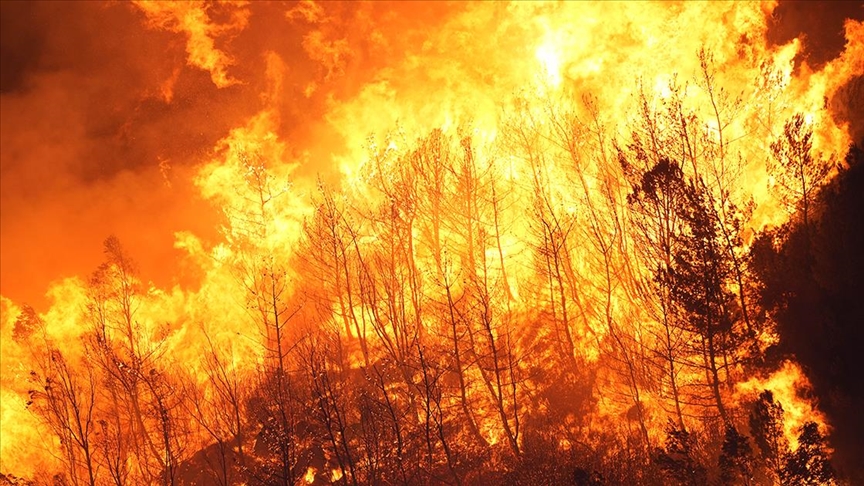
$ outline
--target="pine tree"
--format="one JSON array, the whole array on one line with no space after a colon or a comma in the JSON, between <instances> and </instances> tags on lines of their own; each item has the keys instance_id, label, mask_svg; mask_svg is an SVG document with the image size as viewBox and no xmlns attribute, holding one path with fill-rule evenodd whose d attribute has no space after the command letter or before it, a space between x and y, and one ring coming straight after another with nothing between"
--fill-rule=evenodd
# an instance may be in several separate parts
<instances>
[{"instance_id":1,"label":"pine tree","mask_svg":"<svg viewBox=\"0 0 864 486\"><path fill-rule=\"evenodd\" d=\"M787 455L781 476L783 484L807 486L828 485L836 484L834 470L830 463L824 444L824 438L819 431L818 425L813 421L803 424L799 437L799 445L795 452Z\"/></svg>"},{"instance_id":2,"label":"pine tree","mask_svg":"<svg viewBox=\"0 0 864 486\"><path fill-rule=\"evenodd\" d=\"M726 426L724 441L722 445L721 454L719 460L720 476L722 484L737 485L747 485L752 484L753 476L753 450L746 436L740 434L736 428L730 424Z\"/></svg>"},{"instance_id":3,"label":"pine tree","mask_svg":"<svg viewBox=\"0 0 864 486\"><path fill-rule=\"evenodd\" d=\"M670 421L666 428L667 435L665 447L656 451L654 461L667 476L678 484L690 486L703 486L707 480L707 472L696 456L697 448L697 442L696 437L685 429L678 427L674 422Z\"/></svg>"},{"instance_id":4,"label":"pine tree","mask_svg":"<svg viewBox=\"0 0 864 486\"><path fill-rule=\"evenodd\" d=\"M759 396L749 417L749 425L755 442L760 452L765 467L774 479L779 480L782 475L784 458L788 453L789 447L783 431L784 411L782 405L774 400L773 393L769 390L764 390Z\"/></svg>"}]
</instances>

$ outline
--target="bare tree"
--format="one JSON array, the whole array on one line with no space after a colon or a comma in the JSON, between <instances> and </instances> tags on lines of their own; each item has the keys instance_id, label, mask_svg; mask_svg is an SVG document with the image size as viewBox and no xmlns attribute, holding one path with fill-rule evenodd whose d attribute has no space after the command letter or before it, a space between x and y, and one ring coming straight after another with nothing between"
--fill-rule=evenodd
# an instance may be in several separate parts
<instances>
[{"instance_id":1,"label":"bare tree","mask_svg":"<svg viewBox=\"0 0 864 486\"><path fill-rule=\"evenodd\" d=\"M350 390L342 377L344 371L338 364L333 362L334 353L329 346L327 336L323 336L321 331L306 338L300 347L300 352L310 391L310 407L316 420L323 430L330 457L334 457L344 483L357 486L359 479L357 445L351 429L354 421L351 416L352 401L349 397ZM338 335L334 338L339 339Z\"/></svg>"},{"instance_id":2,"label":"bare tree","mask_svg":"<svg viewBox=\"0 0 864 486\"><path fill-rule=\"evenodd\" d=\"M203 428L209 439L215 441L218 455L216 464L210 464L210 459L205 457L218 483L226 485L236 482L237 470L241 475L248 469L246 443L249 432L247 403L249 392L248 387L241 384L243 377L237 369L233 353L229 354L221 351L225 346L217 346L207 331L202 329L203 338L207 341L207 349L200 361L207 379L205 383L199 383L196 377L190 377L184 389L184 394L189 398L182 403L187 412L198 425Z\"/></svg>"},{"instance_id":3,"label":"bare tree","mask_svg":"<svg viewBox=\"0 0 864 486\"><path fill-rule=\"evenodd\" d=\"M28 407L45 421L59 438L63 450L69 479L73 485L85 484L95 486L98 478L98 468L95 458L96 451L95 436L97 432L94 413L96 402L97 378L91 365L85 360L70 367L68 360L60 350L46 337L45 324L29 306L19 315L16 328L22 325L31 328L40 328L45 350L43 369L39 372L31 370L31 379L38 387L29 391Z\"/></svg>"},{"instance_id":4,"label":"bare tree","mask_svg":"<svg viewBox=\"0 0 864 486\"><path fill-rule=\"evenodd\" d=\"M123 468L126 446L137 456L137 476L141 480L174 485L174 472L181 453L179 443L182 432L171 415L176 406L167 402L171 387L163 388L161 363L166 335L165 331L136 321L135 314L140 301L135 264L127 254L117 238L112 236L105 241L106 261L94 273L89 286L90 297L87 307L87 316L93 329L89 345L103 375L108 395L108 405L101 423L111 439L103 451L113 454L105 461ZM118 470L111 475L116 479L124 477L124 473Z\"/></svg>"},{"instance_id":5,"label":"bare tree","mask_svg":"<svg viewBox=\"0 0 864 486\"><path fill-rule=\"evenodd\" d=\"M240 202L225 209L231 223L227 237L236 249L235 267L238 279L245 289L248 313L257 325L264 348L265 361L261 376L255 410L262 427L259 438L271 454L266 468L258 477L265 477L264 481L287 485L295 483L300 474L297 398L288 367L289 355L296 344L296 332L289 327L292 320L302 308L304 304L291 301L292 282L284 263L277 255L272 238L275 218L283 214L285 208L280 198L288 191L287 182L280 182L271 172L267 162L256 153L243 153L240 158L243 181L235 188Z\"/></svg>"},{"instance_id":6,"label":"bare tree","mask_svg":"<svg viewBox=\"0 0 864 486\"><path fill-rule=\"evenodd\" d=\"M629 277L620 269L624 243L622 198L615 180L621 176L607 156L605 134L596 100L590 97L583 97L583 103L589 117L587 122L582 122L574 111L563 111L550 106L549 115L557 142L569 158L576 181L575 186L581 189L581 203L588 220L583 231L594 252L600 256L599 269L603 276L602 285L603 300L601 304L603 311L602 318L617 354L627 370L624 374L645 446L650 444L642 398L641 382L643 374L638 363L638 350L634 350L632 330L624 328L625 323L613 314L612 301L616 296L616 288L625 285L621 280ZM591 173L593 163L595 174Z\"/></svg>"},{"instance_id":7,"label":"bare tree","mask_svg":"<svg viewBox=\"0 0 864 486\"><path fill-rule=\"evenodd\" d=\"M812 144L813 128L806 120L803 114L797 113L784 124L783 134L771 144L771 152L776 164L771 171L780 188L781 196L786 203L797 207L800 212L805 231L809 233L810 217L810 210L815 193L824 182L829 174L831 167L829 163L818 156L814 157L812 153Z\"/></svg>"},{"instance_id":8,"label":"bare tree","mask_svg":"<svg viewBox=\"0 0 864 486\"><path fill-rule=\"evenodd\" d=\"M363 363L367 368L370 364L370 353L367 338L366 321L357 309L360 303L358 292L358 275L356 259L352 250L352 241L356 233L343 207L337 200L340 196L334 194L331 189L319 182L318 192L320 197L312 221L305 223L306 241L309 250L308 255L301 257L310 267L312 274L318 277L317 282L303 286L307 292L315 294L315 300L323 307L321 311L326 314L331 313L334 302L338 308L338 316L342 321L345 331L344 338L358 341L363 358Z\"/></svg>"}]
</instances>

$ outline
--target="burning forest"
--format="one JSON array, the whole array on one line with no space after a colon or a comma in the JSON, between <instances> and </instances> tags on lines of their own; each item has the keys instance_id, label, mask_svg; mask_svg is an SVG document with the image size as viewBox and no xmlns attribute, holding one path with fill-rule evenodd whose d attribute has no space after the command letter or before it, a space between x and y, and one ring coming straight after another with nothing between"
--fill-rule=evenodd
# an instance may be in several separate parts
<instances>
[{"instance_id":1,"label":"burning forest","mask_svg":"<svg viewBox=\"0 0 864 486\"><path fill-rule=\"evenodd\" d=\"M2 252L0 315L0 485L293 485L312 484L839 485L864 483L864 392L861 379L864 161L864 6L856 2L511 3L303 2L2 2Z\"/></svg>"}]
</instances>

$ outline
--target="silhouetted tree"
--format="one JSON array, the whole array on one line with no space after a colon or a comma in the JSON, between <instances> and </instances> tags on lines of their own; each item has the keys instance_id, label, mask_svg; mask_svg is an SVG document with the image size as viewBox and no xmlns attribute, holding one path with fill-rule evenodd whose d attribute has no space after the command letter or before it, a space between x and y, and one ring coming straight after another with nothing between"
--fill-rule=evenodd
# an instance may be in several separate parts
<instances>
[{"instance_id":1,"label":"silhouetted tree","mask_svg":"<svg viewBox=\"0 0 864 486\"><path fill-rule=\"evenodd\" d=\"M846 157L846 168L840 169L836 177L811 196L807 231L801 217L779 228L767 230L756 239L751 250L751 271L757 278L760 306L776 327L780 340L767 355L776 357L793 356L803 365L822 409L834 426L830 435L834 452L832 456L840 476L860 483L864 477L859 458L864 434L864 416L860 412L864 403L864 386L859 373L860 350L864 343L864 329L860 324L864 318L864 302L860 297L864 291L864 254L859 250L864 244L864 228L860 216L864 210L864 154L858 146L851 146Z\"/></svg>"},{"instance_id":2,"label":"silhouetted tree","mask_svg":"<svg viewBox=\"0 0 864 486\"><path fill-rule=\"evenodd\" d=\"M134 480L174 485L176 481L176 467L183 453L182 437L185 433L181 418L177 415L179 397L175 395L173 385L165 376L163 359L167 335L164 329L151 323L137 321L136 314L139 306L144 302L137 273L137 267L116 237L112 236L105 240L104 249L106 260L92 275L88 288L89 297L86 312L91 328L89 346L103 376L108 399L99 422L103 429L103 452L107 455L104 459L115 482L121 482L128 473L122 470L128 467L127 454L134 454L136 470L132 471Z\"/></svg>"},{"instance_id":3,"label":"silhouetted tree","mask_svg":"<svg viewBox=\"0 0 864 486\"><path fill-rule=\"evenodd\" d=\"M94 439L97 428L95 423L94 410L96 403L97 378L90 363L82 362L79 367L72 368L61 351L48 344L45 368L40 374L31 370L31 378L41 388L30 390L28 407L45 420L58 437L65 453L63 457L67 467L68 478L73 485L85 484L95 486L98 478L98 469L95 459L96 448ZM29 316L25 311L21 317Z\"/></svg>"},{"instance_id":4,"label":"silhouetted tree","mask_svg":"<svg viewBox=\"0 0 864 486\"><path fill-rule=\"evenodd\" d=\"M748 485L752 484L753 478L753 452L749 442L746 436L741 435L733 425L727 423L719 459L720 479L723 484L736 485Z\"/></svg>"},{"instance_id":5,"label":"silhouetted tree","mask_svg":"<svg viewBox=\"0 0 864 486\"><path fill-rule=\"evenodd\" d=\"M796 486L804 486L831 485L835 484L835 472L829 461L824 444L824 437L820 434L818 426L815 422L807 422L801 428L798 439L799 443L797 449L792 453L786 456L781 474L781 479L784 484Z\"/></svg>"},{"instance_id":6,"label":"silhouetted tree","mask_svg":"<svg viewBox=\"0 0 864 486\"><path fill-rule=\"evenodd\" d=\"M771 152L780 170L771 171L775 177L781 190L781 195L787 203L797 208L800 212L805 233L809 231L811 210L815 195L829 174L831 167L828 162L812 155L812 143L813 129L811 124L807 122L803 114L798 113L785 123L783 134L771 144Z\"/></svg>"},{"instance_id":7,"label":"silhouetted tree","mask_svg":"<svg viewBox=\"0 0 864 486\"><path fill-rule=\"evenodd\" d=\"M707 471L699 458L697 438L690 432L678 427L675 423L670 421L666 429L667 436L664 448L656 450L654 457L654 461L667 476L671 480L681 485L694 486L705 486L707 479Z\"/></svg>"},{"instance_id":8,"label":"silhouetted tree","mask_svg":"<svg viewBox=\"0 0 864 486\"><path fill-rule=\"evenodd\" d=\"M772 392L765 389L759 396L750 413L749 422L751 433L760 452L763 463L774 481L779 481L782 476L785 458L789 451L789 447L784 432L784 412L781 404L775 401Z\"/></svg>"},{"instance_id":9,"label":"silhouetted tree","mask_svg":"<svg viewBox=\"0 0 864 486\"><path fill-rule=\"evenodd\" d=\"M655 251L660 251L650 263L655 265L654 278L663 309L664 327L668 330L664 357L668 360L670 377L674 376L679 350L673 352L671 327L683 330L696 340L690 344L691 353L702 358L702 366L714 405L724 422L729 421L721 390L727 377L730 363L728 357L736 345L732 329L736 321L735 296L728 291L728 283L731 276L728 255L720 244L716 219L709 214L710 197L697 182L687 181L679 165L665 158L644 172L631 165L625 154L620 152L621 163L636 183L628 200L640 216L637 221L646 237L654 240ZM641 157L637 146L636 157Z\"/></svg>"}]
</instances>

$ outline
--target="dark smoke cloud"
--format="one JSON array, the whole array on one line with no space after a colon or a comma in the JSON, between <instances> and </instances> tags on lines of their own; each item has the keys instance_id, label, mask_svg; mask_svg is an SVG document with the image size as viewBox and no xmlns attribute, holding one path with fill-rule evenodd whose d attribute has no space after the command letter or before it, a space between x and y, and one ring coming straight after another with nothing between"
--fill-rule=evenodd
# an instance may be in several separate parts
<instances>
[{"instance_id":1,"label":"dark smoke cloud","mask_svg":"<svg viewBox=\"0 0 864 486\"><path fill-rule=\"evenodd\" d=\"M215 213L195 198L187 181L177 175L189 170L183 166L202 156L244 110L243 98L211 89L207 75L193 70L182 70L177 81L177 99L168 105L159 98L159 86L183 60L183 44L169 34L143 29L139 13L125 6L85 2L29 3L3 1L2 98L2 177L0 293L16 300L44 304L42 295L51 280L70 275L87 275L100 260L101 239L116 232L142 262L146 275L161 283L170 283L173 231L187 228L208 235ZM176 168L166 173L173 186L169 189L158 164L161 159Z\"/></svg>"},{"instance_id":2,"label":"dark smoke cloud","mask_svg":"<svg viewBox=\"0 0 864 486\"><path fill-rule=\"evenodd\" d=\"M16 21L21 18L30 18L37 4L29 2L9 2L2 5L0 20L0 56L3 68L0 72L0 94L6 94L23 88L26 73L37 66L38 55L42 48L43 40L39 32L32 29L30 25Z\"/></svg>"},{"instance_id":3,"label":"dark smoke cloud","mask_svg":"<svg viewBox=\"0 0 864 486\"><path fill-rule=\"evenodd\" d=\"M766 39L770 45L782 45L796 38L803 39L803 48L795 60L797 71L805 61L811 69L819 70L827 63L838 57L845 48L844 23L847 18L864 22L864 2L848 1L787 1L779 1L769 21ZM849 124L849 132L854 143L864 144L864 107L861 77L856 76L838 90L828 104L829 109L837 122Z\"/></svg>"},{"instance_id":4,"label":"dark smoke cloud","mask_svg":"<svg viewBox=\"0 0 864 486\"><path fill-rule=\"evenodd\" d=\"M853 76L849 81L839 88L831 100L829 107L836 120L842 123L848 123L850 137L854 143L860 147L864 147L864 76Z\"/></svg>"},{"instance_id":5,"label":"dark smoke cloud","mask_svg":"<svg viewBox=\"0 0 864 486\"><path fill-rule=\"evenodd\" d=\"M812 69L820 69L828 62L835 59L845 48L844 23L846 19L864 20L864 3L852 1L813 1L799 0L791 1L785 0L778 3L769 21L766 37L770 45L780 45L803 36L803 49L796 59L796 67L805 60Z\"/></svg>"}]
</instances>

